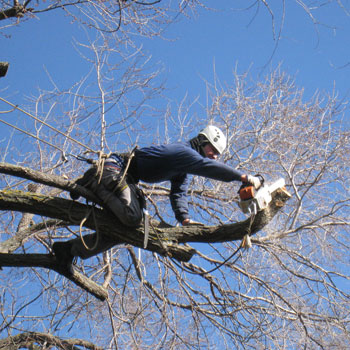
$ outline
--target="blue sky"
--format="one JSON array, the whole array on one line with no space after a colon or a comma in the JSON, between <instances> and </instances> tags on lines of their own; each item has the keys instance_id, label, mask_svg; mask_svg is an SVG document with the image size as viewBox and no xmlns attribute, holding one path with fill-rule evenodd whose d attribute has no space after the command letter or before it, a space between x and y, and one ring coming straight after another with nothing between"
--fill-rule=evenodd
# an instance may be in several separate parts
<instances>
[{"instance_id":1,"label":"blue sky","mask_svg":"<svg viewBox=\"0 0 350 350\"><path fill-rule=\"evenodd\" d=\"M335 85L342 95L346 95L348 91L348 80L350 66L342 69L338 68L345 65L350 61L349 20L338 8L330 9L324 8L319 18L327 17L327 24L337 24L338 29L334 30L321 25L315 26L302 8L293 2L288 2L290 6L286 10L285 23L275 52L276 42L273 38L271 17L264 7L260 9L257 15L253 20L253 11L243 12L203 12L197 20L185 21L171 28L169 37L180 37L178 41L161 45L154 51L167 63L169 74L174 85L183 91L187 89L191 94L195 94L200 90L201 76L209 81L213 81L213 70L214 62L216 72L221 80L232 81L232 71L237 65L237 72L242 73L249 69L253 78L258 79L281 64L281 69L290 75L295 76L297 85L305 88L306 95L312 95L316 90L325 91L331 91ZM275 8L276 32L280 22L281 8ZM229 0L224 3L229 4Z\"/></svg>"}]
</instances>

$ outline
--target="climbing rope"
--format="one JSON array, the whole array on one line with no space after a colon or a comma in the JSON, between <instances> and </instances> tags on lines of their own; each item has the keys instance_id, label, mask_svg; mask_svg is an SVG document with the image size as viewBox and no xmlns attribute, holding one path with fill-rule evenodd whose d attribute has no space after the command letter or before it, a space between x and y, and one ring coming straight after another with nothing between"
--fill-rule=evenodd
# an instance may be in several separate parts
<instances>
[{"instance_id":1,"label":"climbing rope","mask_svg":"<svg viewBox=\"0 0 350 350\"><path fill-rule=\"evenodd\" d=\"M84 247L89 251L92 251L96 249L98 245L100 237L100 235L98 227L95 213L94 206L91 206L89 211L88 213L83 219L80 223L79 228L80 238ZM82 232L82 227L90 215L92 211L92 214L95 226L96 238L96 239L93 246L91 247L88 246L85 241Z\"/></svg>"}]
</instances>

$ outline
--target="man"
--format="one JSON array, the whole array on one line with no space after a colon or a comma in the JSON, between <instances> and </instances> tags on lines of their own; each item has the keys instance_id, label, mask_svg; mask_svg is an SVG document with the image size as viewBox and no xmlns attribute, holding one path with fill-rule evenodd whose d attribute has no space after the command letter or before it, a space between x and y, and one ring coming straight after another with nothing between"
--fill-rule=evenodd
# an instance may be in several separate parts
<instances>
[{"instance_id":1,"label":"man","mask_svg":"<svg viewBox=\"0 0 350 350\"><path fill-rule=\"evenodd\" d=\"M137 186L137 182L155 183L165 181L170 181L170 201L176 220L184 226L194 224L189 215L187 194L188 184L188 174L195 175L226 182L239 181L252 184L257 188L261 185L259 177L243 174L227 165L216 161L218 157L226 147L226 137L218 127L209 125L196 136L188 142L146 147L135 150L133 156L128 164L117 154L110 155L105 162L101 178L94 177L88 186L118 218L122 224L132 227L140 225L143 215L143 196ZM53 246L53 251L63 270L70 271L73 257L78 256L85 259L111 248L115 243L111 238L103 237L96 242L96 234L84 235L84 242L79 238L66 242L56 242ZM85 247L90 247L94 246L92 250Z\"/></svg>"}]
</instances>

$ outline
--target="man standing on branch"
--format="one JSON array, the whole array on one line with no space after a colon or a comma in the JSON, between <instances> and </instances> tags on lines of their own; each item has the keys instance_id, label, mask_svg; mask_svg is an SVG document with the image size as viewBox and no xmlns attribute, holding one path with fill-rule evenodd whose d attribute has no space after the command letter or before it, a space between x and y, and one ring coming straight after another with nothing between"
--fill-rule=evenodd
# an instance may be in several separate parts
<instances>
[{"instance_id":1,"label":"man standing on branch","mask_svg":"<svg viewBox=\"0 0 350 350\"><path fill-rule=\"evenodd\" d=\"M92 190L125 226L134 227L140 225L143 217L143 211L145 204L142 194L137 185L139 181L154 183L165 181L170 181L170 201L176 220L184 226L194 224L189 215L187 194L188 186L188 175L195 175L226 182L237 181L250 184L257 188L261 185L259 178L251 175L243 174L227 165L216 161L218 157L226 147L226 137L218 127L210 125L200 131L198 135L187 142L179 142L170 144L140 148L135 150L133 156L128 162L125 156L113 153L105 161L102 176L95 176L87 182L87 179L78 180L77 183L85 186ZM70 271L73 258L77 256L85 259L108 249L114 245L111 238L100 237L94 248L89 250L86 246L92 247L96 239L96 234L84 235L84 242L79 238L64 242L54 242L53 251L59 263L63 270ZM74 193L70 193L73 199L77 198Z\"/></svg>"}]
</instances>

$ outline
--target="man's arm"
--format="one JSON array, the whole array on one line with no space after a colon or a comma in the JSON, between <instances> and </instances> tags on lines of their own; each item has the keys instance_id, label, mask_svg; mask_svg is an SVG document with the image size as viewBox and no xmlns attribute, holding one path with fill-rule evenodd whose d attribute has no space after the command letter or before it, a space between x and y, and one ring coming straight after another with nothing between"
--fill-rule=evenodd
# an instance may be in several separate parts
<instances>
[{"instance_id":1,"label":"man's arm","mask_svg":"<svg viewBox=\"0 0 350 350\"><path fill-rule=\"evenodd\" d=\"M176 167L180 171L184 173L200 176L208 178L215 180L227 182L236 181L242 181L241 178L243 174L239 171L226 164L220 162L216 160L202 157L199 153L189 147L183 147L178 150L178 152L174 155L175 159Z\"/></svg>"},{"instance_id":2,"label":"man's arm","mask_svg":"<svg viewBox=\"0 0 350 350\"><path fill-rule=\"evenodd\" d=\"M259 188L261 183L259 178L248 174L244 174L228 165L220 162L216 160L202 157L199 153L189 148L184 147L178 152L177 157L177 168L182 170L185 173L204 177L220 181L228 182L235 181L239 181L245 183L251 183L254 187Z\"/></svg>"},{"instance_id":3,"label":"man's arm","mask_svg":"<svg viewBox=\"0 0 350 350\"><path fill-rule=\"evenodd\" d=\"M177 220L178 221L183 224L189 222L188 205L187 193L188 187L188 179L185 173L181 175L174 177L171 181L171 185L170 200L173 211Z\"/></svg>"}]
</instances>

